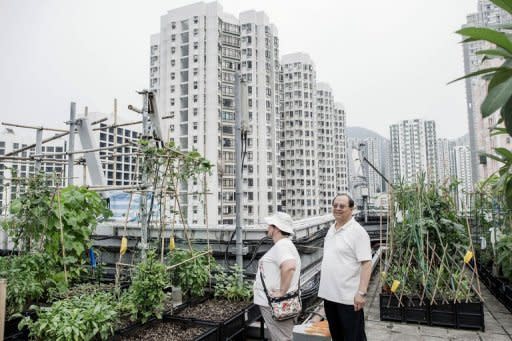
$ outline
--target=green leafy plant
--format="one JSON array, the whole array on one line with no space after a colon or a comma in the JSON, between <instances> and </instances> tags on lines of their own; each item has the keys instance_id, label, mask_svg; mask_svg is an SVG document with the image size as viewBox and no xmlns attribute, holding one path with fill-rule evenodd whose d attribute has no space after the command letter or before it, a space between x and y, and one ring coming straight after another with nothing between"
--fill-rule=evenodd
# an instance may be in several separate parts
<instances>
[{"instance_id":1,"label":"green leafy plant","mask_svg":"<svg viewBox=\"0 0 512 341\"><path fill-rule=\"evenodd\" d=\"M497 246L497 264L500 266L504 276L510 281L512 282L512 234L504 236L498 241Z\"/></svg>"},{"instance_id":2,"label":"green leafy plant","mask_svg":"<svg viewBox=\"0 0 512 341\"><path fill-rule=\"evenodd\" d=\"M177 249L170 253L169 260L169 264L172 265L180 264L172 270L171 280L173 284L181 287L182 291L196 297L204 295L204 290L208 282L210 275L210 270L209 265L213 268L216 264L214 259L209 254L197 255L203 251L192 251ZM194 257L194 260L186 261Z\"/></svg>"},{"instance_id":3,"label":"green leafy plant","mask_svg":"<svg viewBox=\"0 0 512 341\"><path fill-rule=\"evenodd\" d=\"M11 202L10 207L11 217L3 222L2 225L13 239L15 246L22 251L41 250L48 231L51 218L52 206L52 199L53 191L48 185L48 179L44 174L40 173L25 180L12 180L17 185L23 185L25 192Z\"/></svg>"},{"instance_id":4,"label":"green leafy plant","mask_svg":"<svg viewBox=\"0 0 512 341\"><path fill-rule=\"evenodd\" d=\"M137 265L132 283L128 290L121 298L121 311L129 314L132 321L136 321L140 320L144 323L154 316L161 319L163 314L165 294L164 290L168 285L168 278L165 265L158 260L154 250L150 250L147 255L146 259L142 261Z\"/></svg>"},{"instance_id":5,"label":"green leafy plant","mask_svg":"<svg viewBox=\"0 0 512 341\"><path fill-rule=\"evenodd\" d=\"M79 266L84 263L83 255L92 243L90 237L94 230L100 217L108 218L112 213L108 209L104 200L95 192L89 190L84 187L70 186L58 191L48 185L50 181L42 173L28 179L25 192L12 202L10 208L11 217L4 222L3 226L12 237L17 248L25 252L45 252L62 269L65 264L68 268L68 274L70 278L76 278L82 270ZM63 259L63 244L66 257Z\"/></svg>"},{"instance_id":6,"label":"green leafy plant","mask_svg":"<svg viewBox=\"0 0 512 341\"><path fill-rule=\"evenodd\" d=\"M26 317L19 323L19 329L27 325L30 332L30 336L39 340L91 340L96 339L107 340L114 334L114 326L118 316L117 310L113 295L108 293L98 292L70 298L54 302L51 307L35 307L38 318L34 322L30 317Z\"/></svg>"},{"instance_id":7,"label":"green leafy plant","mask_svg":"<svg viewBox=\"0 0 512 341\"><path fill-rule=\"evenodd\" d=\"M230 272L220 269L218 273L214 275L215 281L214 292L214 296L218 298L225 298L231 301L246 301L251 299L253 294L252 285L244 279L240 282L240 278L244 278L244 272L242 268L237 265L233 265Z\"/></svg>"},{"instance_id":8,"label":"green leafy plant","mask_svg":"<svg viewBox=\"0 0 512 341\"><path fill-rule=\"evenodd\" d=\"M0 259L0 277L7 279L8 284L7 289L7 305L6 310L8 316L25 311L31 304L36 303L46 297L50 291L64 290L63 282L58 273L54 262L48 255L39 253L25 255L2 257Z\"/></svg>"}]
</instances>

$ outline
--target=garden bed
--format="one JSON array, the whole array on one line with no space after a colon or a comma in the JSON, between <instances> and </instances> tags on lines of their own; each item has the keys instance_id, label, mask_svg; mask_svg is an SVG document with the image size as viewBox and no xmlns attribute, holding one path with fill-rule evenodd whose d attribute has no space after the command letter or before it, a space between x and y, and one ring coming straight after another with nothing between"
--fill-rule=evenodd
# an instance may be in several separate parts
<instances>
[{"instance_id":1,"label":"garden bed","mask_svg":"<svg viewBox=\"0 0 512 341\"><path fill-rule=\"evenodd\" d=\"M246 310L248 307L248 302L233 302L221 299L208 299L201 303L193 306L187 307L177 314L177 318L183 318L203 325L218 326L218 340L245 340ZM255 313L254 309L251 313Z\"/></svg>"},{"instance_id":2,"label":"garden bed","mask_svg":"<svg viewBox=\"0 0 512 341\"><path fill-rule=\"evenodd\" d=\"M133 341L137 340L156 341L180 341L197 340L212 341L217 340L217 328L214 326L201 325L189 320L177 320L170 317L164 317L164 320L153 320L143 325L137 324L126 329L114 337L114 340Z\"/></svg>"},{"instance_id":3,"label":"garden bed","mask_svg":"<svg viewBox=\"0 0 512 341\"><path fill-rule=\"evenodd\" d=\"M460 329L485 330L483 306L483 302L469 302L438 304L430 304L428 301L421 304L419 298L415 297L410 298L405 296L402 297L402 304L399 304L399 298L392 294L380 293L380 318L384 321L391 321L422 324L426 325Z\"/></svg>"}]
</instances>

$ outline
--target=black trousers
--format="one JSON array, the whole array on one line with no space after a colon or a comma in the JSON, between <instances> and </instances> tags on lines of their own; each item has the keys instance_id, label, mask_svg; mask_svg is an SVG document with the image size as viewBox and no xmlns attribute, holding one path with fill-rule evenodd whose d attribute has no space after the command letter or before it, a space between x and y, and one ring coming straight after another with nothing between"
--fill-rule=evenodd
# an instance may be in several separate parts
<instances>
[{"instance_id":1,"label":"black trousers","mask_svg":"<svg viewBox=\"0 0 512 341\"><path fill-rule=\"evenodd\" d=\"M324 307L329 326L330 333L333 341L366 341L366 338L364 322L364 313L362 309L358 311L354 311L354 305L347 305L335 302L324 300Z\"/></svg>"}]
</instances>

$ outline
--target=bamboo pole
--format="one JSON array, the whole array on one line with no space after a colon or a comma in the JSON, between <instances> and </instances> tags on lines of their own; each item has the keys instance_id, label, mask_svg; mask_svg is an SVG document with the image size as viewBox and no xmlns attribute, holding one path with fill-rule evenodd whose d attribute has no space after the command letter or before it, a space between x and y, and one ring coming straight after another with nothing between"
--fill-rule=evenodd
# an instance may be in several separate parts
<instances>
[{"instance_id":1,"label":"bamboo pole","mask_svg":"<svg viewBox=\"0 0 512 341\"><path fill-rule=\"evenodd\" d=\"M39 130L44 130L58 132L68 132L68 131L63 129L49 128L44 127L40 126L31 126L27 125L15 124L3 122L1 124L5 126L8 126L20 128L34 129Z\"/></svg>"},{"instance_id":2,"label":"bamboo pole","mask_svg":"<svg viewBox=\"0 0 512 341\"><path fill-rule=\"evenodd\" d=\"M15 155L24 151L34 148L36 145L37 144L32 144L27 146L13 151L9 153L5 154L5 156L10 156ZM55 135L54 136L43 140L42 143L43 144L65 136L69 134L69 132L63 132L63 133Z\"/></svg>"},{"instance_id":3,"label":"bamboo pole","mask_svg":"<svg viewBox=\"0 0 512 341\"><path fill-rule=\"evenodd\" d=\"M65 258L66 258L65 248L64 237L64 233L63 229L64 229L62 221L61 200L60 195L60 191L58 188L57 190L58 210L59 214L60 234L61 241L62 247L62 252L64 271L64 276L66 284L66 285L70 284L68 282L67 271L66 262Z\"/></svg>"},{"instance_id":4,"label":"bamboo pole","mask_svg":"<svg viewBox=\"0 0 512 341\"><path fill-rule=\"evenodd\" d=\"M197 258L203 256L207 254L210 254L211 252L212 251L208 250L195 255L188 259L176 264L171 265L166 267L166 270L171 270L179 266Z\"/></svg>"},{"instance_id":5,"label":"bamboo pole","mask_svg":"<svg viewBox=\"0 0 512 341\"><path fill-rule=\"evenodd\" d=\"M6 300L7 284L7 280L2 278L1 280L0 278L0 341L4 340L5 321L6 315Z\"/></svg>"}]
</instances>

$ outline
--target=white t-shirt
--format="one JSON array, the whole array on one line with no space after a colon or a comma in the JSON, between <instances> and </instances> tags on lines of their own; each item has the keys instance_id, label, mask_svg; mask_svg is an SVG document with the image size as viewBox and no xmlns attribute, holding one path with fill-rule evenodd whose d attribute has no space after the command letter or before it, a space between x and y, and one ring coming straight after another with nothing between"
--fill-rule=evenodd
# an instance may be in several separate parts
<instances>
[{"instance_id":1,"label":"white t-shirt","mask_svg":"<svg viewBox=\"0 0 512 341\"><path fill-rule=\"evenodd\" d=\"M283 238L276 242L264 255L258 262L258 269L253 289L254 289L254 303L261 306L269 306L267 298L263 289L260 276L261 271L269 294L273 290L278 290L280 287L281 276L280 267L283 262L288 260L295 259L296 261L296 268L292 278L288 292L293 291L297 289L300 276L301 262L298 252L292 241L288 238Z\"/></svg>"},{"instance_id":2,"label":"white t-shirt","mask_svg":"<svg viewBox=\"0 0 512 341\"><path fill-rule=\"evenodd\" d=\"M371 249L370 240L368 234L364 228L352 218L349 222L336 231L335 224L331 226L326 235L324 243L324 251L321 269L321 275L318 296L322 298L330 301L348 305L354 305L354 297L358 291L360 280L360 276L361 262L371 260Z\"/></svg>"}]
</instances>

